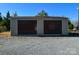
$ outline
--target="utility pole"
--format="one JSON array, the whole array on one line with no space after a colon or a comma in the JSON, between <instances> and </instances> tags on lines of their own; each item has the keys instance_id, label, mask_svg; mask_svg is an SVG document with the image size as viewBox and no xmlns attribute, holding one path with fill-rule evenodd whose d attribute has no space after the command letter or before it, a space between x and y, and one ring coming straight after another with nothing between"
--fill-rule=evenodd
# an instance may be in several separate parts
<instances>
[{"instance_id":1,"label":"utility pole","mask_svg":"<svg viewBox=\"0 0 79 59\"><path fill-rule=\"evenodd\" d=\"M78 5L78 9L77 7L78 13L78 21L77 28L79 31L79 3Z\"/></svg>"}]
</instances>

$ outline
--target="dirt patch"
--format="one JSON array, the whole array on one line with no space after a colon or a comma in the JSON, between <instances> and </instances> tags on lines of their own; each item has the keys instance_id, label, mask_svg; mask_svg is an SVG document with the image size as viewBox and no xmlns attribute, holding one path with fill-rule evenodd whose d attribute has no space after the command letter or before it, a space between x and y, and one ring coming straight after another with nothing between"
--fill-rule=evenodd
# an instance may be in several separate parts
<instances>
[{"instance_id":1,"label":"dirt patch","mask_svg":"<svg viewBox=\"0 0 79 59\"><path fill-rule=\"evenodd\" d=\"M6 38L11 37L11 33L9 32L1 32L0 35L0 37Z\"/></svg>"}]
</instances>

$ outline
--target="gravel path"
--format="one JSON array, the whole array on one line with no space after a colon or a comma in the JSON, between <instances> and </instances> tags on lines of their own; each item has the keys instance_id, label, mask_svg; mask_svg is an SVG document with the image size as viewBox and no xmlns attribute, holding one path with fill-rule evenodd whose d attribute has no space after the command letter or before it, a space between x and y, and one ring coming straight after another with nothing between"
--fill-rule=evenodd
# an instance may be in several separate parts
<instances>
[{"instance_id":1,"label":"gravel path","mask_svg":"<svg viewBox=\"0 0 79 59\"><path fill-rule=\"evenodd\" d=\"M3 55L62 55L62 54L66 55L70 55L79 54L79 37L24 37L18 36L20 37L13 36L15 37L5 38L0 38L0 54Z\"/></svg>"}]
</instances>

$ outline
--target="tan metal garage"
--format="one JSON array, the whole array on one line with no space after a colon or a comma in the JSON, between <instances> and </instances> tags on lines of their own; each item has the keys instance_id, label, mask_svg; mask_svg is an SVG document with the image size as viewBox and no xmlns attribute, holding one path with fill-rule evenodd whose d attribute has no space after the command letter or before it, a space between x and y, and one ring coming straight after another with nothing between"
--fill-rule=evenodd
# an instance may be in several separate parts
<instances>
[{"instance_id":1,"label":"tan metal garage","mask_svg":"<svg viewBox=\"0 0 79 59\"><path fill-rule=\"evenodd\" d=\"M45 17L37 16L14 16L16 17L11 17L10 23L11 22L10 26L11 30L11 35L27 35L28 34L33 35L31 34L38 35L55 35L53 34L57 35L55 34L62 35L67 35L68 33L68 18L66 17L59 17L55 16L57 17L53 16L43 16Z\"/></svg>"}]
</instances>

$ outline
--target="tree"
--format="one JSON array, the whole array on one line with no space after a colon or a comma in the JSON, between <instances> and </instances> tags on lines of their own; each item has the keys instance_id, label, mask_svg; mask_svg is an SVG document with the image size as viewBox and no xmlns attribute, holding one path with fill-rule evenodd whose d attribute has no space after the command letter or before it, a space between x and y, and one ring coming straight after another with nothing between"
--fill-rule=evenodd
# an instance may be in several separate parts
<instances>
[{"instance_id":1,"label":"tree","mask_svg":"<svg viewBox=\"0 0 79 59\"><path fill-rule=\"evenodd\" d=\"M48 15L43 9L40 13L39 12L37 16L48 16Z\"/></svg>"},{"instance_id":2,"label":"tree","mask_svg":"<svg viewBox=\"0 0 79 59\"><path fill-rule=\"evenodd\" d=\"M5 30L10 30L10 19L9 21L10 15L9 10L6 15L6 17L2 17L1 12L0 15L0 32L7 31Z\"/></svg>"},{"instance_id":3,"label":"tree","mask_svg":"<svg viewBox=\"0 0 79 59\"><path fill-rule=\"evenodd\" d=\"M13 15L14 17L18 15L17 14L16 11Z\"/></svg>"},{"instance_id":4,"label":"tree","mask_svg":"<svg viewBox=\"0 0 79 59\"><path fill-rule=\"evenodd\" d=\"M10 12L8 11L6 15L6 17L9 21L10 16Z\"/></svg>"},{"instance_id":5,"label":"tree","mask_svg":"<svg viewBox=\"0 0 79 59\"><path fill-rule=\"evenodd\" d=\"M5 21L3 17L1 17L0 20L1 20L0 23L0 32L3 32L7 30L6 23L7 23L6 20Z\"/></svg>"},{"instance_id":6,"label":"tree","mask_svg":"<svg viewBox=\"0 0 79 59\"><path fill-rule=\"evenodd\" d=\"M74 26L69 19L68 23L68 27L69 29L73 29L74 27Z\"/></svg>"},{"instance_id":7,"label":"tree","mask_svg":"<svg viewBox=\"0 0 79 59\"><path fill-rule=\"evenodd\" d=\"M10 19L10 15L9 11L8 11L5 18L4 18L7 29L8 30L10 30L10 22L9 17Z\"/></svg>"},{"instance_id":8,"label":"tree","mask_svg":"<svg viewBox=\"0 0 79 59\"><path fill-rule=\"evenodd\" d=\"M2 20L2 16L0 11L0 23Z\"/></svg>"}]
</instances>

